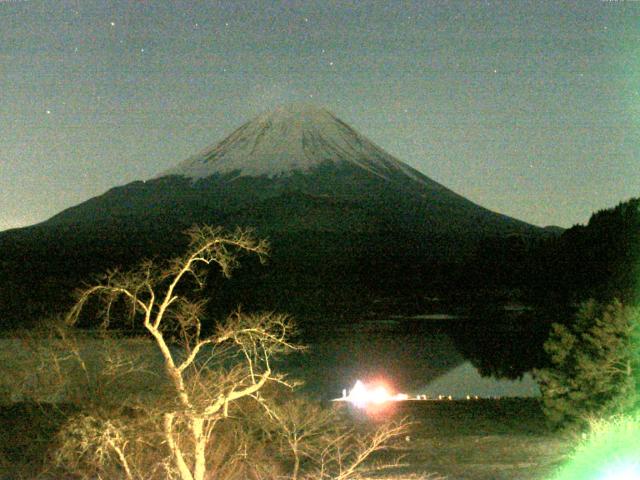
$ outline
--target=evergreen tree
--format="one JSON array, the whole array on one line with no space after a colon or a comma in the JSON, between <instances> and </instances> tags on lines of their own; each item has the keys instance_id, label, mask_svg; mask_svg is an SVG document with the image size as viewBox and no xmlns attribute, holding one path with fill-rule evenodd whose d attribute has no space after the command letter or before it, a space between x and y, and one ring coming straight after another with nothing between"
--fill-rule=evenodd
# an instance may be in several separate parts
<instances>
[{"instance_id":1,"label":"evergreen tree","mask_svg":"<svg viewBox=\"0 0 640 480\"><path fill-rule=\"evenodd\" d=\"M543 409L550 423L559 426L570 424L584 425L589 418L607 416L612 414L628 412L640 404L640 309L623 305L617 299L608 305L599 304L592 299L582 304L573 323L568 325L554 324L549 338L543 347L549 356L550 366L534 372L542 393Z\"/></svg>"}]
</instances>

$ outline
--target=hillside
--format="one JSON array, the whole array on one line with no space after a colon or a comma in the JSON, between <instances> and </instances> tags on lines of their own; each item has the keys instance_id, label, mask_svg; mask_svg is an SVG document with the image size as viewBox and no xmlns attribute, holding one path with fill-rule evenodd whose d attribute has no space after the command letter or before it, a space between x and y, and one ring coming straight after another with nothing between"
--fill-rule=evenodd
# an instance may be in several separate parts
<instances>
[{"instance_id":1,"label":"hillside","mask_svg":"<svg viewBox=\"0 0 640 480\"><path fill-rule=\"evenodd\" d=\"M559 236L544 242L532 261L537 271L536 275L538 296L554 297L563 302L578 302L591 297L606 301L616 297L626 302L640 302L640 198L633 198L614 207L601 210L593 214L586 225L576 225L565 231Z\"/></svg>"}]
</instances>

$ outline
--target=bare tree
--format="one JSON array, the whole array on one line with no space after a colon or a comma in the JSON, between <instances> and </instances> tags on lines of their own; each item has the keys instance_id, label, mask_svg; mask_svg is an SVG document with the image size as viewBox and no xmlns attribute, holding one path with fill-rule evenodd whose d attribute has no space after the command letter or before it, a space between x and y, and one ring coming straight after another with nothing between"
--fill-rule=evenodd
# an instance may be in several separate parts
<instances>
[{"instance_id":1,"label":"bare tree","mask_svg":"<svg viewBox=\"0 0 640 480\"><path fill-rule=\"evenodd\" d=\"M216 424L229 415L229 405L245 397L260 399L260 391L269 381L291 386L285 378L272 370L271 358L279 353L297 349L288 339L293 327L288 316L274 314L246 315L236 312L209 335L204 335L202 321L205 302L191 299L184 293L186 284L190 282L198 288L203 286L207 267L215 263L227 277L236 266L238 252L252 252L264 260L268 247L266 242L255 240L248 231L238 229L231 235L219 229L204 226L191 228L188 233L191 240L187 254L172 261L162 269L151 262L145 262L135 271L124 273L110 271L100 283L81 291L76 304L66 319L70 325L76 323L89 300L98 296L104 303L102 326L108 328L113 305L122 298L129 305L132 321L140 323L153 339L163 358L165 373L176 399L175 407L162 412L163 441L169 449L171 464L181 480L204 480L207 469L205 449ZM244 361L227 371L206 368L200 357L206 357L208 362L220 362L227 355L241 355ZM120 450L118 457L127 479L134 477ZM107 443L116 451L117 435L109 434ZM182 431L186 429L190 433L187 441Z\"/></svg>"},{"instance_id":2,"label":"bare tree","mask_svg":"<svg viewBox=\"0 0 640 480\"><path fill-rule=\"evenodd\" d=\"M385 423L372 431L358 432L352 428L330 431L324 442L324 447L320 453L317 469L304 476L305 480L317 479L322 480L349 480L357 478L361 478L360 471L364 466L365 462L375 453L388 448L390 442L399 438L407 432L408 424L404 419L399 421ZM390 466L397 466L398 458L391 462L380 465L375 469L382 470Z\"/></svg>"},{"instance_id":3,"label":"bare tree","mask_svg":"<svg viewBox=\"0 0 640 480\"><path fill-rule=\"evenodd\" d=\"M249 232L239 229L230 235L217 228L202 226L187 231L191 240L187 253L162 266L148 260L131 272L110 271L97 284L79 291L77 302L66 319L67 325L75 325L86 312L93 311L98 300L102 331L108 332L112 317L126 307L131 324L141 328L160 354L162 374L152 395L144 395L110 380L102 383L120 388L114 396L102 395L87 400L80 414L71 419L60 432L60 443L56 456L57 464L85 478L124 478L131 480L154 478L193 480L331 479L344 480L357 478L365 460L405 432L406 422L388 424L367 432L359 432L338 421L335 412L299 399L282 397L283 388L290 391L296 383L273 370L272 363L274 356L302 349L289 341L295 329L289 316L270 313L248 314L236 311L214 328L203 325L205 302L193 293L201 293L208 267L215 266L227 277L237 265L238 255L243 252L254 253L263 261L268 249L266 242L255 240ZM107 377L130 376L135 381L142 367L117 350L102 360ZM89 385L92 371L77 343L67 340ZM158 366L150 365L147 370L157 370Z\"/></svg>"}]
</instances>

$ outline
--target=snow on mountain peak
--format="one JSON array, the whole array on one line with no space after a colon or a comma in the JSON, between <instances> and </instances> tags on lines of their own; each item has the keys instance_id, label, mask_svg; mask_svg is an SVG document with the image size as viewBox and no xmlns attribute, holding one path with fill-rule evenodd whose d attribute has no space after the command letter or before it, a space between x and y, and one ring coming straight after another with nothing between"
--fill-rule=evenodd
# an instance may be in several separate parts
<instances>
[{"instance_id":1,"label":"snow on mountain peak","mask_svg":"<svg viewBox=\"0 0 640 480\"><path fill-rule=\"evenodd\" d=\"M380 177L387 178L390 173L400 171L416 180L423 181L424 177L407 165L399 161L362 136L327 110L308 103L291 103L262 114L243 125L219 143L188 158L170 170L163 172L160 176L179 175L194 179L205 178L215 174L237 172L241 175L274 177L299 172L306 172L326 162L346 163L360 167Z\"/></svg>"}]
</instances>

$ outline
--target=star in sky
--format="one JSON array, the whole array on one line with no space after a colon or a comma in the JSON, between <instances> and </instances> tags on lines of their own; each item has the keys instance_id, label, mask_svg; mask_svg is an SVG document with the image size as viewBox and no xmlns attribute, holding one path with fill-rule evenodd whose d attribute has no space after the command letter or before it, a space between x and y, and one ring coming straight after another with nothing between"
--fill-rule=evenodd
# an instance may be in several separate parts
<instances>
[{"instance_id":1,"label":"star in sky","mask_svg":"<svg viewBox=\"0 0 640 480\"><path fill-rule=\"evenodd\" d=\"M329 109L386 150L428 176L485 207L537 224L557 224L567 227L587 220L591 213L638 194L640 145L639 102L640 2L500 2L496 3L419 1L395 2L307 2L297 11L282 2L190 2L162 0L151 2L109 2L86 0L53 7L41 2L0 2L0 57L2 64L0 114L10 112L10 122L0 122L0 165L11 165L0 172L0 229L41 220L117 185L151 177L222 138L255 115L287 102L308 99ZM84 182L73 181L88 164L94 173ZM524 173L530 181L517 183Z\"/></svg>"}]
</instances>

